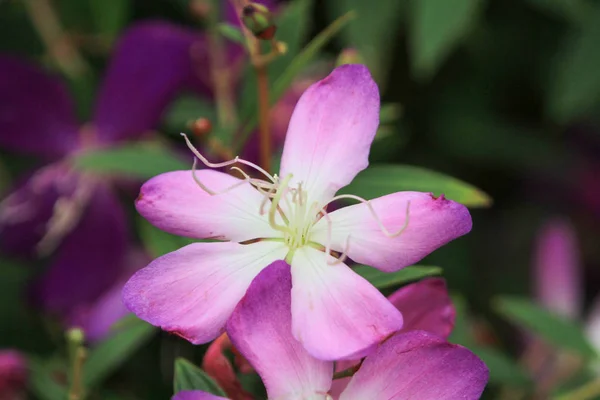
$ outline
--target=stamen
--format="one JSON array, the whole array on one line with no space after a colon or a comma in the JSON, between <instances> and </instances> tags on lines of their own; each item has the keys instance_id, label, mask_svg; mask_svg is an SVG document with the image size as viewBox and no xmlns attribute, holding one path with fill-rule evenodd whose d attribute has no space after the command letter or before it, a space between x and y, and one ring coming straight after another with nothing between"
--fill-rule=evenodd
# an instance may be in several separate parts
<instances>
[{"instance_id":1,"label":"stamen","mask_svg":"<svg viewBox=\"0 0 600 400\"><path fill-rule=\"evenodd\" d=\"M280 184L276 193L271 202L271 206L269 210L269 223L272 228L276 230L280 231L284 233L293 234L287 226L278 225L275 220L275 214L277 210L282 197L287 192L286 190L290 181L292 177L292 174L288 174L283 180Z\"/></svg>"}]
</instances>

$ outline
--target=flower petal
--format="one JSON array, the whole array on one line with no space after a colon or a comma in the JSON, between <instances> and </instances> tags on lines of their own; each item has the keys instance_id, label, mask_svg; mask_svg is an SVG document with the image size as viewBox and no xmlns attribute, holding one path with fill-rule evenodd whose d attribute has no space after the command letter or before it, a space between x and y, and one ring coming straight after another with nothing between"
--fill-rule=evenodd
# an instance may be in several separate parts
<instances>
[{"instance_id":1,"label":"flower petal","mask_svg":"<svg viewBox=\"0 0 600 400\"><path fill-rule=\"evenodd\" d=\"M104 143L109 143L124 139L134 139L157 125L166 106L195 71L191 55L192 45L200 40L200 36L193 30L185 29L169 23L157 21L137 23L127 30L117 44L99 94L93 119L99 140Z\"/></svg>"},{"instance_id":2,"label":"flower petal","mask_svg":"<svg viewBox=\"0 0 600 400\"><path fill-rule=\"evenodd\" d=\"M280 237L282 235L270 227L267 215L260 215L260 210L264 197L249 184L243 184L233 189L217 195L209 195L195 182L191 171L175 171L156 176L143 185L136 203L136 207L139 213L160 229L178 235L196 238L214 238L241 241L258 238ZM219 192L240 183L240 180L227 174L211 170L199 170L197 174L198 179L212 191Z\"/></svg>"},{"instance_id":3,"label":"flower petal","mask_svg":"<svg viewBox=\"0 0 600 400\"><path fill-rule=\"evenodd\" d=\"M75 149L78 143L78 135L79 125L75 116L73 103L67 90L58 77L52 76L34 65L14 57L0 56L0 145L3 149L16 152L55 157L64 155Z\"/></svg>"},{"instance_id":4,"label":"flower petal","mask_svg":"<svg viewBox=\"0 0 600 400\"><path fill-rule=\"evenodd\" d=\"M396 331L402 328L402 315L379 291L343 263L330 265L326 262L338 261L332 257L311 248L303 247L295 252L292 262L292 324L294 337L302 343L309 353L320 359L331 360L359 358L369 353L377 344Z\"/></svg>"},{"instance_id":5,"label":"flower petal","mask_svg":"<svg viewBox=\"0 0 600 400\"><path fill-rule=\"evenodd\" d=\"M415 330L421 330L429 332L439 336L445 339L449 336L454 326L455 316L455 310L453 306L446 287L445 281L440 278L429 278L406 286L401 288L388 297L389 301L402 313L404 320L403 332Z\"/></svg>"},{"instance_id":6,"label":"flower petal","mask_svg":"<svg viewBox=\"0 0 600 400\"><path fill-rule=\"evenodd\" d=\"M65 238L49 268L34 289L36 297L47 310L66 315L79 304L93 302L118 280L125 259L128 236L126 217L118 198L106 186L97 186L82 218L72 232Z\"/></svg>"},{"instance_id":7,"label":"flower petal","mask_svg":"<svg viewBox=\"0 0 600 400\"><path fill-rule=\"evenodd\" d=\"M326 203L341 188L349 184L356 175L368 166L369 150L378 126L380 101L378 89L367 68L362 65L344 65L337 68L328 76L307 89L301 97L292 115L288 129L281 162L281 177L293 174L292 186L301 182L309 197L308 202Z\"/></svg>"},{"instance_id":8,"label":"flower petal","mask_svg":"<svg viewBox=\"0 0 600 400\"><path fill-rule=\"evenodd\" d=\"M292 282L289 266L283 261L277 261L266 268L254 279L247 292L236 308L227 324L227 331L234 345L248 360L260 375L267 389L269 399L299 400L312 398L320 394L324 398L331 385L333 366L333 362L321 361L309 355L299 342L292 337L291 298Z\"/></svg>"},{"instance_id":9,"label":"flower petal","mask_svg":"<svg viewBox=\"0 0 600 400\"><path fill-rule=\"evenodd\" d=\"M567 221L556 219L548 222L540 232L537 238L534 266L534 280L536 296L540 303L550 310L571 318L577 318L583 307L583 272L581 266L577 240L574 229Z\"/></svg>"},{"instance_id":10,"label":"flower petal","mask_svg":"<svg viewBox=\"0 0 600 400\"><path fill-rule=\"evenodd\" d=\"M437 198L430 193L414 192L398 192L369 201L382 224L391 233L395 233L404 226L408 209L409 219L406 228L400 235L392 238L385 235L367 205L363 203L342 208L329 214L331 225L331 249L338 251L346 251L348 256L356 262L372 266L386 272L392 272L417 262L430 253L448 242L469 232L472 226L472 220L466 207L458 203L446 199L442 196ZM328 239L328 221L323 217L315 226L311 234L311 240L325 244Z\"/></svg>"},{"instance_id":11,"label":"flower petal","mask_svg":"<svg viewBox=\"0 0 600 400\"><path fill-rule=\"evenodd\" d=\"M214 339L223 332L225 324L238 302L244 295L251 282L260 271L274 261L285 257L287 250L280 242L259 242L247 245L229 242L222 243L195 243L156 259L145 268L139 271L128 281L123 290L123 299L126 306L139 317L165 330L170 331L196 344L205 343Z\"/></svg>"},{"instance_id":12,"label":"flower petal","mask_svg":"<svg viewBox=\"0 0 600 400\"><path fill-rule=\"evenodd\" d=\"M397 400L406 399L435 400L478 399L483 391L487 382L489 373L485 364L466 348L448 343L436 336L423 331L414 331L402 334L397 334L382 344L375 353L366 358L358 372L352 378L347 388L341 396L339 400L367 400L380 399Z\"/></svg>"},{"instance_id":13,"label":"flower petal","mask_svg":"<svg viewBox=\"0 0 600 400\"><path fill-rule=\"evenodd\" d=\"M195 390L197 391L181 391L174 395L170 400L229 400L223 397L217 396L206 392Z\"/></svg>"}]
</instances>

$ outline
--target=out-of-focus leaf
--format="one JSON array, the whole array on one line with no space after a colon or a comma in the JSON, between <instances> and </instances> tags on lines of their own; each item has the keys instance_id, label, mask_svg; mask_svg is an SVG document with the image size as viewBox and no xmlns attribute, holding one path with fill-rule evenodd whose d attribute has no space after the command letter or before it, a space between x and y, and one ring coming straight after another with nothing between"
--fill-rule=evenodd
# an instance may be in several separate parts
<instances>
[{"instance_id":1,"label":"out-of-focus leaf","mask_svg":"<svg viewBox=\"0 0 600 400\"><path fill-rule=\"evenodd\" d=\"M27 361L29 372L28 383L29 381L29 388L38 399L43 400L62 400L67 399L67 388L64 386L58 383L54 376L54 366L36 357L28 357Z\"/></svg>"},{"instance_id":2,"label":"out-of-focus leaf","mask_svg":"<svg viewBox=\"0 0 600 400\"><path fill-rule=\"evenodd\" d=\"M276 103L290 86L295 77L311 62L316 59L317 56L326 44L354 17L354 13L350 12L340 17L322 31L310 41L307 45L292 61L285 70L274 83L270 96L271 105ZM238 154L245 144L246 140L256 127L258 122L258 118L256 113L250 113L246 114L242 113L242 120L247 120L234 153Z\"/></svg>"},{"instance_id":3,"label":"out-of-focus leaf","mask_svg":"<svg viewBox=\"0 0 600 400\"><path fill-rule=\"evenodd\" d=\"M406 13L408 2L404 0L378 0L374 2L362 0L338 0L326 2L331 16L336 16L349 10L354 10L358 16L343 32L345 46L356 48L361 56L366 62L378 81L382 82L383 76L387 71L389 63L394 52L393 44L397 42L398 30Z\"/></svg>"},{"instance_id":4,"label":"out-of-focus leaf","mask_svg":"<svg viewBox=\"0 0 600 400\"><path fill-rule=\"evenodd\" d=\"M231 41L245 46L246 42L243 34L239 28L231 24L227 23L218 23L217 28L218 32L226 38Z\"/></svg>"},{"instance_id":5,"label":"out-of-focus leaf","mask_svg":"<svg viewBox=\"0 0 600 400\"><path fill-rule=\"evenodd\" d=\"M128 319L126 324L121 324L119 329L114 332L110 337L99 344L91 350L84 365L83 381L86 388L90 388L98 385L119 368L119 366L148 341L156 331L154 327L139 319L131 320L131 317L126 317Z\"/></svg>"},{"instance_id":6,"label":"out-of-focus leaf","mask_svg":"<svg viewBox=\"0 0 600 400\"><path fill-rule=\"evenodd\" d=\"M139 233L143 244L147 251L155 258L159 257L170 252L177 250L193 242L191 239L173 235L156 228L143 218L140 217L137 224Z\"/></svg>"},{"instance_id":7,"label":"out-of-focus leaf","mask_svg":"<svg viewBox=\"0 0 600 400\"><path fill-rule=\"evenodd\" d=\"M436 71L439 66L467 34L478 18L482 0L418 0L412 2L412 10L410 24L410 44L412 68L414 74L417 78L425 80L431 77Z\"/></svg>"},{"instance_id":8,"label":"out-of-focus leaf","mask_svg":"<svg viewBox=\"0 0 600 400\"><path fill-rule=\"evenodd\" d=\"M455 311L455 324L448 341L452 343L459 344L466 347L471 348L473 345L474 340L470 332L469 326L468 309L466 301L464 297L458 294L452 294L451 296Z\"/></svg>"},{"instance_id":9,"label":"out-of-focus leaf","mask_svg":"<svg viewBox=\"0 0 600 400\"><path fill-rule=\"evenodd\" d=\"M527 0L527 2L544 12L547 12L555 15L559 17L565 18L572 22L578 23L583 21L586 17L586 15L589 11L589 5L583 0Z\"/></svg>"},{"instance_id":10,"label":"out-of-focus leaf","mask_svg":"<svg viewBox=\"0 0 600 400\"><path fill-rule=\"evenodd\" d=\"M505 354L493 348L478 346L469 346L469 349L479 357L485 363L489 370L490 374L490 382L501 385L516 386L525 386L531 384L531 379L522 366Z\"/></svg>"},{"instance_id":11,"label":"out-of-focus leaf","mask_svg":"<svg viewBox=\"0 0 600 400\"><path fill-rule=\"evenodd\" d=\"M177 358L175 362L174 391L176 393L185 390L201 390L216 395L226 397L225 393L212 378L209 377L204 371L185 359L183 358Z\"/></svg>"},{"instance_id":12,"label":"out-of-focus leaf","mask_svg":"<svg viewBox=\"0 0 600 400\"><path fill-rule=\"evenodd\" d=\"M142 179L147 179L162 173L175 170L187 170L191 169L192 160L191 156L188 162L184 161L167 148L159 145L141 144L130 144L121 147L89 151L77 156L73 161L74 166L80 170L100 174L116 175Z\"/></svg>"},{"instance_id":13,"label":"out-of-focus leaf","mask_svg":"<svg viewBox=\"0 0 600 400\"><path fill-rule=\"evenodd\" d=\"M575 322L554 314L548 311L526 298L522 298L513 296L502 296L495 299L494 306L497 312L513 323L534 333L549 343L561 348L572 351L585 358L590 358L598 356L594 349L588 341L582 328Z\"/></svg>"},{"instance_id":14,"label":"out-of-focus leaf","mask_svg":"<svg viewBox=\"0 0 600 400\"><path fill-rule=\"evenodd\" d=\"M354 194L369 199L400 191L413 191L432 192L436 195L443 194L450 199L471 207L487 207L493 202L487 194L471 185L449 176L423 168L405 165L375 165L364 170L354 179L350 185L342 189L341 193Z\"/></svg>"},{"instance_id":15,"label":"out-of-focus leaf","mask_svg":"<svg viewBox=\"0 0 600 400\"><path fill-rule=\"evenodd\" d=\"M126 23L131 12L132 5L131 0L90 0L90 5L92 16L96 29L99 33L107 36L111 38L117 37L116 36Z\"/></svg>"},{"instance_id":16,"label":"out-of-focus leaf","mask_svg":"<svg viewBox=\"0 0 600 400\"><path fill-rule=\"evenodd\" d=\"M578 29L574 29L564 43L563 50L558 52L555 62L554 71L555 75L551 81L550 91L548 95L548 111L555 120L565 123L584 113L589 112L591 107L600 101L600 58L598 50L600 46L600 7L597 8L588 16Z\"/></svg>"},{"instance_id":17,"label":"out-of-focus leaf","mask_svg":"<svg viewBox=\"0 0 600 400\"><path fill-rule=\"evenodd\" d=\"M401 104L397 103L386 103L381 105L380 114L380 125L382 125L396 122L402 115L403 108Z\"/></svg>"},{"instance_id":18,"label":"out-of-focus leaf","mask_svg":"<svg viewBox=\"0 0 600 400\"><path fill-rule=\"evenodd\" d=\"M441 267L431 266L410 266L395 272L389 273L383 272L371 267L360 265L354 268L354 271L371 283L371 284L379 289L387 288L422 279L431 276L440 275L442 271Z\"/></svg>"},{"instance_id":19,"label":"out-of-focus leaf","mask_svg":"<svg viewBox=\"0 0 600 400\"><path fill-rule=\"evenodd\" d=\"M212 103L196 96L184 95L176 99L169 108L166 113L164 120L164 122L170 133L178 133L189 130L188 123L199 118L206 118L211 122L216 121L216 111Z\"/></svg>"}]
</instances>

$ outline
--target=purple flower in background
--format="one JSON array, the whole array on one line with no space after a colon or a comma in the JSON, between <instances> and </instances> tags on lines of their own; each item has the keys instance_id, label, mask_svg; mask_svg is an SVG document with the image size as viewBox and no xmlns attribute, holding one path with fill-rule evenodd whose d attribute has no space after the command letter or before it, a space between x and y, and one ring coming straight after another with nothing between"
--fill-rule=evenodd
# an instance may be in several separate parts
<instances>
[{"instance_id":1,"label":"purple flower in background","mask_svg":"<svg viewBox=\"0 0 600 400\"><path fill-rule=\"evenodd\" d=\"M366 358L341 394L332 396L329 392L332 382L333 362L319 360L311 356L292 335L292 299L290 293L292 289L292 278L289 266L283 262L275 262L259 273L236 308L227 324L227 333L236 347L251 363L263 380L269 399L296 400L304 399L377 400L398 400L411 398L423 400L433 400L478 399L483 391L488 379L488 370L481 360L465 348L448 343L442 338L424 331L415 331L395 334L386 340L370 355ZM176 393L172 400L206 400L223 398L198 391Z\"/></svg>"},{"instance_id":2,"label":"purple flower in background","mask_svg":"<svg viewBox=\"0 0 600 400\"><path fill-rule=\"evenodd\" d=\"M437 248L470 231L472 222L467 207L429 193L399 192L327 213L325 207L341 197L334 195L368 165L369 150L379 122L379 91L365 65L346 65L339 68L304 92L294 111L288 130L281 163L281 178L271 176L261 170L269 180L241 179L213 170L177 171L159 175L143 185L135 205L141 214L159 228L174 234L201 239L211 238L230 241L215 243L195 243L159 258L135 274L124 288L123 297L128 308L141 318L196 343L207 343L222 333L227 320L257 274L275 260L285 260L291 264L293 277L292 314L294 336L315 356L329 360L362 357L381 341L402 327L402 315L370 283L354 272L343 262L346 257L387 272L395 271L418 261Z\"/></svg>"},{"instance_id":3,"label":"purple flower in background","mask_svg":"<svg viewBox=\"0 0 600 400\"><path fill-rule=\"evenodd\" d=\"M11 152L38 156L49 162L26 177L0 205L0 242L6 251L29 255L39 252L47 254L57 249L50 266L35 289L35 296L49 311L65 316L77 305L85 305L96 300L121 277L126 258L129 235L124 212L108 178L75 171L71 165L72 158L89 150L118 145L121 141L140 139L156 126L164 108L189 77L192 65L189 55L189 46L196 39L185 30L158 23L143 23L130 28L118 42L98 95L91 121L82 125L76 119L72 100L61 80L22 60L7 56L0 57L0 147ZM187 44L179 40L188 37Z\"/></svg>"},{"instance_id":4,"label":"purple flower in background","mask_svg":"<svg viewBox=\"0 0 600 400\"><path fill-rule=\"evenodd\" d=\"M0 399L7 400L13 400L22 399L25 391L27 376L28 374L26 361L25 357L16 350L6 349L0 349Z\"/></svg>"}]
</instances>

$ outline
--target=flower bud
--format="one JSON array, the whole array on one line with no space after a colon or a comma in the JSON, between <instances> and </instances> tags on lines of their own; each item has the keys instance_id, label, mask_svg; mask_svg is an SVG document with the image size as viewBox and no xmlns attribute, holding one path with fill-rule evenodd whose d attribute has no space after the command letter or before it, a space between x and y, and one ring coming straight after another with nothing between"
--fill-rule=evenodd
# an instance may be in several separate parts
<instances>
[{"instance_id":1,"label":"flower bud","mask_svg":"<svg viewBox=\"0 0 600 400\"><path fill-rule=\"evenodd\" d=\"M250 30L254 36L262 40L269 40L273 39L277 28L272 22L272 16L268 8L262 4L254 3L250 3L244 7L242 11L241 20L246 28Z\"/></svg>"},{"instance_id":2,"label":"flower bud","mask_svg":"<svg viewBox=\"0 0 600 400\"><path fill-rule=\"evenodd\" d=\"M364 59L356 49L352 48L345 48L339 55L336 61L336 66L348 64L364 64Z\"/></svg>"},{"instance_id":3,"label":"flower bud","mask_svg":"<svg viewBox=\"0 0 600 400\"><path fill-rule=\"evenodd\" d=\"M199 118L191 122L190 127L193 133L196 137L201 138L211 133L212 129L212 125L209 119L205 118Z\"/></svg>"}]
</instances>

